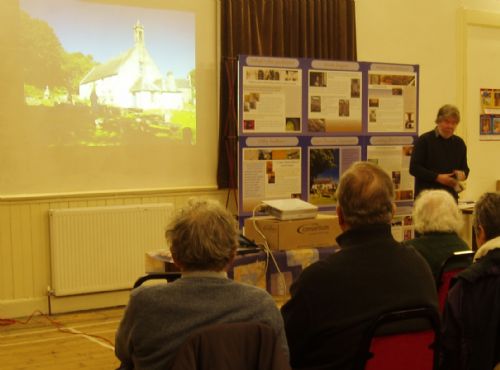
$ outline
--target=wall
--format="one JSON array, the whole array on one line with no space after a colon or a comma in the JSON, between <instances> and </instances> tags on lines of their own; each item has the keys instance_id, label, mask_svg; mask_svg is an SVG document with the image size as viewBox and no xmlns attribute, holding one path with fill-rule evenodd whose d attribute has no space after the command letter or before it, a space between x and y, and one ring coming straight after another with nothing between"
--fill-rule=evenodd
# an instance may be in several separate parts
<instances>
[{"instance_id":1,"label":"wall","mask_svg":"<svg viewBox=\"0 0 500 370\"><path fill-rule=\"evenodd\" d=\"M466 10L464 14L462 26L464 36L462 40L463 47L465 104L464 115L468 128L466 135L469 152L469 164L471 171L468 182L468 186L464 196L470 199L476 199L486 191L494 191L496 187L496 181L500 179L500 167L497 163L500 156L500 135L497 141L479 141L479 126L480 105L479 92L480 88L500 88L500 75L497 70L500 63L500 13L491 13L473 10Z\"/></svg>"},{"instance_id":2,"label":"wall","mask_svg":"<svg viewBox=\"0 0 500 370\"><path fill-rule=\"evenodd\" d=\"M415 1L387 0L356 0L356 11L358 60L416 64L420 64L420 102L419 111L420 133L427 131L434 127L435 114L440 106L449 102L457 102L458 91L456 58L458 53L456 36L457 22L457 0L442 0L438 1L428 0Z\"/></svg>"},{"instance_id":3,"label":"wall","mask_svg":"<svg viewBox=\"0 0 500 370\"><path fill-rule=\"evenodd\" d=\"M50 260L49 237L48 210L54 208L63 208L168 202L179 208L192 196L216 199L225 204L229 200L229 208L235 211L234 194L213 189L186 189L184 190L162 190L80 195L52 196L33 198L18 198L0 199L0 318L15 317L30 315L34 310L49 312L48 288L50 284ZM129 291L63 298L52 298L50 302L50 311L55 312L71 311L126 304Z\"/></svg>"},{"instance_id":4,"label":"wall","mask_svg":"<svg viewBox=\"0 0 500 370\"><path fill-rule=\"evenodd\" d=\"M474 200L485 191L495 191L495 181L500 179L500 166L491 166L491 159L500 157L500 146L498 141L487 143L479 141L478 129L479 99L479 87L487 87L500 88L499 76L496 71L500 61L500 31L500 2L496 0L423 0L419 1L383 0L356 0L358 60L420 64L420 79L419 134L434 128L434 121L437 110L442 105L448 103L456 104L462 111L462 121L457 130L457 134L465 140L468 147L469 164L471 172L466 191L460 195L462 200Z\"/></svg>"}]
</instances>

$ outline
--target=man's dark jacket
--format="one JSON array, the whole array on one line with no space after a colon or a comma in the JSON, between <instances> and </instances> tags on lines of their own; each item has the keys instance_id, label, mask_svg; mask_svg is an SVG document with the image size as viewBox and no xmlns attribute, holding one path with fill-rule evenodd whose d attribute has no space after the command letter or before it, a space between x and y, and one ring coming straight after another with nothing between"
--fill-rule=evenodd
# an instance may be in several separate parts
<instances>
[{"instance_id":1,"label":"man's dark jacket","mask_svg":"<svg viewBox=\"0 0 500 370\"><path fill-rule=\"evenodd\" d=\"M349 230L336 238L341 250L325 259L317 262L305 269L291 288L291 298L282 308L291 360L292 368L311 367L330 364L330 369L348 370L353 367L362 336L373 319L385 311L418 306L429 306L437 308L437 295L434 279L427 263L414 248L401 245L392 237L390 224L379 224Z\"/></svg>"}]
</instances>

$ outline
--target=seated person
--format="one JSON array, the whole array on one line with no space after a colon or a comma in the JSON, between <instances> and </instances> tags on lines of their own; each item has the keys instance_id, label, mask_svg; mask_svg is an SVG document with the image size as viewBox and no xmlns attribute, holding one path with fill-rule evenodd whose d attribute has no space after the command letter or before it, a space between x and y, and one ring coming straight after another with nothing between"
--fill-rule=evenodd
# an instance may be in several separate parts
<instances>
[{"instance_id":1,"label":"seated person","mask_svg":"<svg viewBox=\"0 0 500 370\"><path fill-rule=\"evenodd\" d=\"M485 193L476 204L474 214L474 227L477 244L479 248L475 254L473 264L459 274L456 282L449 292L443 318L442 351L442 362L440 370L463 370L468 369L483 370L500 369L500 193Z\"/></svg>"},{"instance_id":2,"label":"seated person","mask_svg":"<svg viewBox=\"0 0 500 370\"><path fill-rule=\"evenodd\" d=\"M462 229L463 221L462 215L455 200L451 194L444 190L424 190L417 198L414 205L413 214L414 229L418 234L417 238L404 242L403 244L412 245L427 261L437 282L440 269L444 261L452 254L457 251L461 251L470 250L466 242L459 237L458 232Z\"/></svg>"},{"instance_id":3,"label":"seated person","mask_svg":"<svg viewBox=\"0 0 500 370\"><path fill-rule=\"evenodd\" d=\"M229 280L226 275L226 269L234 258L238 242L238 232L235 220L232 215L215 201L191 200L173 221L166 233L166 238L170 241L172 257L182 273L181 278L171 283L140 287L132 291L130 300L116 334L115 353L121 364L120 369L134 369L165 370L170 368L177 349L193 331L212 324L236 322L260 322L271 326L278 337L284 352L289 355L281 315L272 297L263 289Z\"/></svg>"},{"instance_id":4,"label":"seated person","mask_svg":"<svg viewBox=\"0 0 500 370\"><path fill-rule=\"evenodd\" d=\"M358 359L362 337L375 318L385 311L421 306L437 308L437 295L434 281L429 266L414 248L403 246L392 237L391 222L395 208L393 182L385 171L375 164L368 162L357 162L342 175L337 191L337 212L340 226L343 232L337 239L340 251L307 267L291 287L291 298L282 308L292 368L314 368L328 365L328 369L351 370Z\"/></svg>"}]
</instances>

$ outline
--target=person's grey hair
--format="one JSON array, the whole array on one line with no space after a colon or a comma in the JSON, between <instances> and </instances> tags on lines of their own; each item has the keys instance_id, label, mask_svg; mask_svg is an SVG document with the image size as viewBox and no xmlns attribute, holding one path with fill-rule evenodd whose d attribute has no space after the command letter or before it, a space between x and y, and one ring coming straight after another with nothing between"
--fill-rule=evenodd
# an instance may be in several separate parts
<instances>
[{"instance_id":1,"label":"person's grey hair","mask_svg":"<svg viewBox=\"0 0 500 370\"><path fill-rule=\"evenodd\" d=\"M389 223L391 222L393 211L394 189L392 181L388 174L380 167L373 163L364 161L362 162L356 162L341 176L338 188L336 193L338 205L340 206L346 223L353 228L368 224Z\"/></svg>"},{"instance_id":2,"label":"person's grey hair","mask_svg":"<svg viewBox=\"0 0 500 370\"><path fill-rule=\"evenodd\" d=\"M500 235L500 193L489 192L482 195L476 203L474 211L474 219L473 223L476 234L480 225L483 228L486 240L490 240Z\"/></svg>"},{"instance_id":3,"label":"person's grey hair","mask_svg":"<svg viewBox=\"0 0 500 370\"><path fill-rule=\"evenodd\" d=\"M173 258L187 271L222 271L233 258L238 244L238 233L237 222L231 213L220 205L217 201L211 200L190 199L187 204L172 221L166 231L166 237L170 244L170 248Z\"/></svg>"},{"instance_id":4,"label":"person's grey hair","mask_svg":"<svg viewBox=\"0 0 500 370\"><path fill-rule=\"evenodd\" d=\"M425 190L420 193L415 201L413 212L413 217L414 227L416 231L422 234L433 232L452 232L459 233L463 225L463 218L460 210L453 196L448 192L444 190Z\"/></svg>"},{"instance_id":5,"label":"person's grey hair","mask_svg":"<svg viewBox=\"0 0 500 370\"><path fill-rule=\"evenodd\" d=\"M450 118L455 118L458 124L460 121L460 113L457 107L453 105L449 104L446 104L441 107L438 111L436 118L435 123L438 123L444 120Z\"/></svg>"}]
</instances>

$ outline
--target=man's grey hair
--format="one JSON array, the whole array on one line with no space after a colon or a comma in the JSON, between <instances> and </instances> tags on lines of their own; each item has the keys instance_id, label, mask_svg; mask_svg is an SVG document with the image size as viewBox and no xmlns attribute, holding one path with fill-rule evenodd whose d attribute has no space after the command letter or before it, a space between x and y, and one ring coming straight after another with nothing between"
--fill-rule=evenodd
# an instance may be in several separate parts
<instances>
[{"instance_id":1,"label":"man's grey hair","mask_svg":"<svg viewBox=\"0 0 500 370\"><path fill-rule=\"evenodd\" d=\"M452 232L459 233L463 225L463 218L460 210L453 196L448 192L444 190L425 190L420 193L415 202L413 212L414 229L421 234L432 232Z\"/></svg>"},{"instance_id":2,"label":"man's grey hair","mask_svg":"<svg viewBox=\"0 0 500 370\"><path fill-rule=\"evenodd\" d=\"M353 228L368 224L389 223L391 222L393 211L394 189L392 181L388 174L380 167L372 162L355 162L341 177L339 185L336 193L338 204L341 207L345 222Z\"/></svg>"},{"instance_id":3,"label":"man's grey hair","mask_svg":"<svg viewBox=\"0 0 500 370\"><path fill-rule=\"evenodd\" d=\"M453 105L449 104L446 104L441 107L438 111L436 118L435 123L438 123L442 121L451 118L457 119L456 120L458 124L460 121L460 113L457 107Z\"/></svg>"},{"instance_id":4,"label":"man's grey hair","mask_svg":"<svg viewBox=\"0 0 500 370\"><path fill-rule=\"evenodd\" d=\"M480 226L484 229L486 241L494 238L500 235L500 193L489 192L482 195L476 203L474 213L474 228L477 234L479 226Z\"/></svg>"},{"instance_id":5,"label":"man's grey hair","mask_svg":"<svg viewBox=\"0 0 500 370\"><path fill-rule=\"evenodd\" d=\"M237 223L233 215L214 200L202 200L193 198L189 200L187 204L174 219L166 231L166 237L170 242L171 253L175 260L187 271L222 271L233 258L238 244L238 232Z\"/></svg>"}]
</instances>

